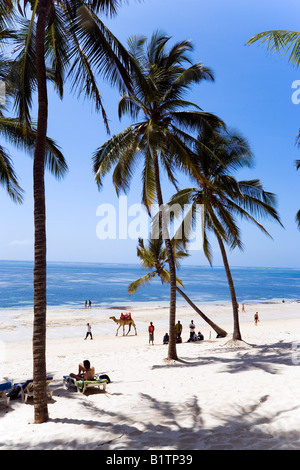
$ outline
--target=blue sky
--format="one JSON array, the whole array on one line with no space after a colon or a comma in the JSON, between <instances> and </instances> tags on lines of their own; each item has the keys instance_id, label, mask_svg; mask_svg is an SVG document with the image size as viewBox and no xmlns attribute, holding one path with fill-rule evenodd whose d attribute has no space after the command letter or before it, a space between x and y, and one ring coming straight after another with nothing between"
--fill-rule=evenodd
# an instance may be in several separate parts
<instances>
[{"instance_id":1,"label":"blue sky","mask_svg":"<svg viewBox=\"0 0 300 470\"><path fill-rule=\"evenodd\" d=\"M300 79L300 70L289 64L287 58L267 54L265 47L244 45L254 34L271 29L299 30L300 7L298 0L175 0L144 0L140 2L129 0L128 4L121 7L116 18L106 20L107 25L124 44L130 35L141 34L150 37L154 30L162 30L172 37L173 42L189 38L194 45L193 62L201 62L214 71L215 83L203 83L194 87L187 98L201 106L203 110L217 114L232 128L236 129L248 139L255 157L255 167L236 174L237 178L260 178L266 190L276 193L278 200L278 210L285 228L265 220L265 226L273 236L271 240L249 224L241 224L245 251L234 250L229 257L231 264L237 266L269 266L300 267L299 249L300 233L296 228L295 215L300 206L300 172L295 170L294 161L300 158L300 149L294 144L300 125L300 106L292 103L292 82ZM99 193L93 178L91 157L96 148L108 139L101 117L92 111L92 104L67 93L61 102L49 87L49 126L48 135L55 139L62 149L69 166L69 172L62 182L47 174L46 180L47 222L47 256L49 261L62 261L136 263L136 240L98 240L96 230L99 219L96 214L98 206L105 203L115 205L118 214L118 201L109 174L106 178L103 190ZM10 148L21 183L26 192L23 206L16 206L0 188L0 260L33 260L33 225L32 158ZM102 88L104 103L109 116L112 135L126 127L126 121L119 122L117 115L118 92L105 83ZM140 174L137 170L128 196L128 206L141 201ZM202 250L191 252L190 264L207 265ZM164 179L163 187L165 202L174 191ZM215 265L222 265L218 249L212 238ZM190 184L178 173L181 188Z\"/></svg>"}]
</instances>

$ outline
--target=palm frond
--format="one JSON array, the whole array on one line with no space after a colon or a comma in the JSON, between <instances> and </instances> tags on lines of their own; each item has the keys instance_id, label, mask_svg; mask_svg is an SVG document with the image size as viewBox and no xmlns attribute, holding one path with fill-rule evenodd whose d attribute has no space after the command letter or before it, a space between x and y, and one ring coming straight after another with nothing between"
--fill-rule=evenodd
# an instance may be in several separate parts
<instances>
[{"instance_id":1,"label":"palm frond","mask_svg":"<svg viewBox=\"0 0 300 470\"><path fill-rule=\"evenodd\" d=\"M289 62L299 67L300 61L300 32L295 31L281 30L271 30L273 31L268 31L257 34L250 39L246 44L252 44L258 41L260 45L265 44L267 45L267 51L273 53L279 53L279 55L285 55L289 52Z\"/></svg>"},{"instance_id":2,"label":"palm frond","mask_svg":"<svg viewBox=\"0 0 300 470\"><path fill-rule=\"evenodd\" d=\"M148 273L135 281L129 284L128 289L128 293L131 294L135 293L139 288L143 286L147 283L150 282L153 277L155 277L156 273L154 272L150 272L152 273Z\"/></svg>"},{"instance_id":3,"label":"palm frond","mask_svg":"<svg viewBox=\"0 0 300 470\"><path fill-rule=\"evenodd\" d=\"M22 203L23 199L23 191L19 184L15 173L13 167L11 158L4 148L0 145L0 185L4 186L8 194L14 202Z\"/></svg>"},{"instance_id":4,"label":"palm frond","mask_svg":"<svg viewBox=\"0 0 300 470\"><path fill-rule=\"evenodd\" d=\"M295 219L296 219L296 221L299 231L300 229L300 210L298 211L297 211Z\"/></svg>"},{"instance_id":5,"label":"palm frond","mask_svg":"<svg viewBox=\"0 0 300 470\"><path fill-rule=\"evenodd\" d=\"M70 57L69 56L68 44L69 38L66 29L65 15L60 10L57 5L55 12L55 16L53 20L46 30L45 41L45 56L48 66L48 76L52 81L59 94L61 99L63 96L63 88L66 75L69 64Z\"/></svg>"},{"instance_id":6,"label":"palm frond","mask_svg":"<svg viewBox=\"0 0 300 470\"><path fill-rule=\"evenodd\" d=\"M5 139L16 147L27 152L32 156L33 155L36 137L36 127L20 123L18 119L6 118L0 118L0 133ZM46 137L45 161L45 165L56 178L61 178L67 173L67 165L63 155L59 147L52 138Z\"/></svg>"},{"instance_id":7,"label":"palm frond","mask_svg":"<svg viewBox=\"0 0 300 470\"><path fill-rule=\"evenodd\" d=\"M38 4L37 0L34 5L34 9L30 21L24 18L21 22L21 26L19 33L15 42L17 47L15 48L19 51L13 63L8 79L14 88L15 94L14 108L21 122L30 123L31 115L30 117L33 100L33 95L37 87L36 80L35 42L35 28L34 15Z\"/></svg>"},{"instance_id":8,"label":"palm frond","mask_svg":"<svg viewBox=\"0 0 300 470\"><path fill-rule=\"evenodd\" d=\"M99 188L103 185L103 178L119 160L119 156L131 145L133 139L135 139L135 129L132 125L125 129L125 130L114 136L95 151L92 157L95 175L95 180Z\"/></svg>"}]
</instances>

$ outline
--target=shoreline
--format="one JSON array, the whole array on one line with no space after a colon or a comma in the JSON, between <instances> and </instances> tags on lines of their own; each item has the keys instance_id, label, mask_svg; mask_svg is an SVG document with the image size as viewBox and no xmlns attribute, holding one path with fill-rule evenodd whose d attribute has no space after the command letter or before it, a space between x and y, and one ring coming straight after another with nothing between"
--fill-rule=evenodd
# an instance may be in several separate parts
<instances>
[{"instance_id":1,"label":"shoreline","mask_svg":"<svg viewBox=\"0 0 300 470\"><path fill-rule=\"evenodd\" d=\"M70 308L65 306L47 307L47 339L60 339L85 336L87 323L92 324L92 332L95 337L99 337L113 335L116 330L117 326L109 317L114 316L118 319L122 311L131 313L139 332L146 331L150 321L154 322L157 329L168 331L169 319L168 315L169 305L162 302L145 302L130 305L126 308L122 306L112 306L108 308L97 307L87 308ZM15 342L30 341L32 336L33 310L26 308L20 309L0 309L0 342ZM292 300L280 301L273 299L269 301L251 302L244 303L246 312L242 312L242 305L240 305L239 316L241 324L246 320L252 322L255 311L259 311L263 321L279 318L298 318L297 306L300 304L299 300ZM219 326L232 324L232 306L230 302L208 302L198 306L204 314ZM197 329L206 331L211 328L202 319L187 303L177 303L176 321L180 319L186 329L191 319L195 322ZM118 334L122 334L121 327Z\"/></svg>"}]
</instances>

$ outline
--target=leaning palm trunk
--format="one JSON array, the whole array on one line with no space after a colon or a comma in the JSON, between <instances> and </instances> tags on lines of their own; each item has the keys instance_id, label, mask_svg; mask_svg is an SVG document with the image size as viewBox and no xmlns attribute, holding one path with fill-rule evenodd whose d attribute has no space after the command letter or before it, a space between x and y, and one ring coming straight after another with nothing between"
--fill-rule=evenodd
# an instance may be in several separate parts
<instances>
[{"instance_id":1,"label":"leaning palm trunk","mask_svg":"<svg viewBox=\"0 0 300 470\"><path fill-rule=\"evenodd\" d=\"M218 241L220 248L227 277L231 296L233 312L233 321L234 325L233 334L233 340L242 340L239 324L239 320L238 305L236 297L235 289L227 257L225 248L221 238L217 234Z\"/></svg>"},{"instance_id":2,"label":"leaning palm trunk","mask_svg":"<svg viewBox=\"0 0 300 470\"><path fill-rule=\"evenodd\" d=\"M176 332L175 328L176 320L176 271L173 250L172 244L169 235L168 229L165 224L166 221L164 220L162 210L163 212L163 200L160 182L159 167L157 155L155 155L153 161L154 159L155 180L156 186L157 200L159 205L160 211L159 216L160 222L162 229L162 233L163 237L166 247L168 259L169 266L170 280L170 300L169 323L169 333L168 360L177 360L176 341Z\"/></svg>"},{"instance_id":3,"label":"leaning palm trunk","mask_svg":"<svg viewBox=\"0 0 300 470\"><path fill-rule=\"evenodd\" d=\"M201 318L211 326L217 334L223 337L227 337L227 332L221 328L217 325L204 314L191 300L177 285L176 289L181 295L195 311L199 314Z\"/></svg>"},{"instance_id":4,"label":"leaning palm trunk","mask_svg":"<svg viewBox=\"0 0 300 470\"><path fill-rule=\"evenodd\" d=\"M34 219L35 235L34 258L34 314L33 337L33 370L34 392L34 409L35 423L42 423L48 420L47 398L46 387L46 224L45 201L44 169L46 137L47 131L47 107L48 109L47 97L45 59L44 54L45 32L47 17L49 9L49 0L40 0L39 5L39 10L36 33L36 60L38 95L38 118L36 142L34 154L33 184L34 188Z\"/></svg>"}]
</instances>

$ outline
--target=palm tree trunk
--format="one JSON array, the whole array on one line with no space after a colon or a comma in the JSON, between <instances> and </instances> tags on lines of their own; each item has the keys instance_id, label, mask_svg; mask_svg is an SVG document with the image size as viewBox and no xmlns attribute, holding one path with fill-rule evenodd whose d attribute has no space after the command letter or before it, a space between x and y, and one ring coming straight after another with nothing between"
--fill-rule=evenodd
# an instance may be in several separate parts
<instances>
[{"instance_id":1,"label":"palm tree trunk","mask_svg":"<svg viewBox=\"0 0 300 470\"><path fill-rule=\"evenodd\" d=\"M176 289L181 295L195 311L199 314L201 318L211 326L217 334L223 336L221 337L225 337L227 336L227 332L221 328L212 321L199 309L183 291L177 286L176 285Z\"/></svg>"},{"instance_id":2,"label":"palm tree trunk","mask_svg":"<svg viewBox=\"0 0 300 470\"><path fill-rule=\"evenodd\" d=\"M217 237L221 252L226 273L228 281L231 296L233 312L234 329L233 334L233 339L236 340L242 340L239 324L239 320L238 305L236 297L235 289L229 265L225 248L221 238L217 234Z\"/></svg>"},{"instance_id":3,"label":"palm tree trunk","mask_svg":"<svg viewBox=\"0 0 300 470\"><path fill-rule=\"evenodd\" d=\"M42 423L48 420L48 415L46 385L46 226L45 193L44 173L45 165L45 149L47 130L47 117L48 109L44 49L46 22L49 9L49 0L40 0L36 32L36 60L38 95L38 117L36 143L34 154L33 176L34 198L34 220L35 234L34 257L34 314L33 337L33 370L34 392L34 409L35 423Z\"/></svg>"},{"instance_id":4,"label":"palm tree trunk","mask_svg":"<svg viewBox=\"0 0 300 470\"><path fill-rule=\"evenodd\" d=\"M155 181L156 185L157 199L159 205L160 211L159 217L162 230L163 237L166 247L168 259L169 266L170 280L170 300L169 323L169 334L168 359L171 360L178 360L177 352L176 347L176 332L175 328L176 320L176 270L173 251L168 229L165 224L165 220L163 217L163 200L160 182L159 166L157 154L155 154L153 159L154 161Z\"/></svg>"}]
</instances>

